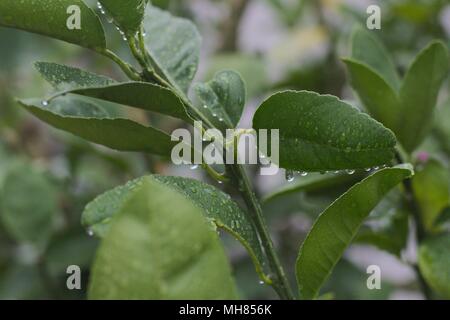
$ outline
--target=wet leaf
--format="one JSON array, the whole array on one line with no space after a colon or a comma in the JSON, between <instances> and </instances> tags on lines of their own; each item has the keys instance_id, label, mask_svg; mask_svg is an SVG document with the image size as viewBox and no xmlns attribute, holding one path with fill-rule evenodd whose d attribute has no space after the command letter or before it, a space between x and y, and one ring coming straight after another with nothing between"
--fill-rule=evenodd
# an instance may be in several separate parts
<instances>
[{"instance_id":1,"label":"wet leaf","mask_svg":"<svg viewBox=\"0 0 450 320\"><path fill-rule=\"evenodd\" d=\"M29 0L25 1L11 0L2 0L0 3L0 26L10 27L44 35L102 52L106 47L106 42L103 28L99 19L95 13L81 0ZM68 7L76 6L80 9L81 25L81 29L69 29L67 26L67 19L72 15L67 13Z\"/></svg>"},{"instance_id":2,"label":"wet leaf","mask_svg":"<svg viewBox=\"0 0 450 320\"><path fill-rule=\"evenodd\" d=\"M200 208L203 215L207 219L216 227L224 230L239 240L248 251L254 263L259 275L263 278L265 259L261 250L259 239L252 223L245 212L227 195L214 187L199 181L186 178L154 175L152 176L145 176L129 182L126 185L120 186L101 195L92 202L87 205L82 217L82 224L99 237L104 237L110 227L111 220L120 210L123 205L139 188L146 180L154 180L176 191L184 196L191 201L196 206Z\"/></svg>"},{"instance_id":3,"label":"wet leaf","mask_svg":"<svg viewBox=\"0 0 450 320\"><path fill-rule=\"evenodd\" d=\"M120 27L126 35L132 36L136 34L140 29L141 24L143 19L147 0L125 0L127 1L119 0L98 0L101 4L105 12L113 19L114 23Z\"/></svg>"},{"instance_id":4,"label":"wet leaf","mask_svg":"<svg viewBox=\"0 0 450 320\"><path fill-rule=\"evenodd\" d=\"M170 157L172 148L175 144L171 140L170 136L159 130L151 127L147 127L127 119L117 118L110 117L106 111L99 105L82 97L77 97L70 96L53 99L50 103L34 99L20 101L21 105L27 110L43 121L53 126L58 129L66 131L94 143L103 145L116 150L125 151L132 151L147 152L163 156Z\"/></svg>"},{"instance_id":5,"label":"wet leaf","mask_svg":"<svg viewBox=\"0 0 450 320\"><path fill-rule=\"evenodd\" d=\"M236 291L227 259L216 232L202 215L201 209L176 191L152 179L145 179L142 184L124 204L113 219L110 227L102 241L93 266L88 296L93 299L236 299Z\"/></svg>"},{"instance_id":6,"label":"wet leaf","mask_svg":"<svg viewBox=\"0 0 450 320\"><path fill-rule=\"evenodd\" d=\"M253 120L253 129L279 129L279 136L280 166L286 169L305 171L318 171L368 168L386 164L392 160L396 143L394 134L379 123L357 109L333 96L304 91L285 91L274 95L267 99L257 110Z\"/></svg>"},{"instance_id":7,"label":"wet leaf","mask_svg":"<svg viewBox=\"0 0 450 320\"><path fill-rule=\"evenodd\" d=\"M296 272L300 295L304 299L313 299L317 297L320 289L330 275L336 264L342 256L345 250L354 238L363 222L380 201L389 191L403 180L413 175L411 165L382 169L355 185L328 207L317 219L303 243L300 250L296 265Z\"/></svg>"},{"instance_id":8,"label":"wet leaf","mask_svg":"<svg viewBox=\"0 0 450 320\"><path fill-rule=\"evenodd\" d=\"M245 85L239 74L233 71L223 71L216 74L210 82L203 84L197 84L195 87L196 92L202 104L199 108L201 113L205 114L207 117L215 127L224 129L237 127L238 123L241 118L245 103L245 95L246 97Z\"/></svg>"},{"instance_id":9,"label":"wet leaf","mask_svg":"<svg viewBox=\"0 0 450 320\"><path fill-rule=\"evenodd\" d=\"M195 26L188 20L171 16L170 14L158 8L149 5L146 10L144 22L144 27L147 35L145 41L148 50L154 62L157 71L161 74L182 93L187 93L198 67L201 42L200 36Z\"/></svg>"}]
</instances>

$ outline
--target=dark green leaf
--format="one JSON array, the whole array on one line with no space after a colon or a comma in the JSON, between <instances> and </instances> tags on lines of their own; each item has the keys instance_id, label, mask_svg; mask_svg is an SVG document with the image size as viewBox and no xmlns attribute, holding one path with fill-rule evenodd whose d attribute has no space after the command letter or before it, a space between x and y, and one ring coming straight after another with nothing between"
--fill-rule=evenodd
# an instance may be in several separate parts
<instances>
[{"instance_id":1,"label":"dark green leaf","mask_svg":"<svg viewBox=\"0 0 450 320\"><path fill-rule=\"evenodd\" d=\"M133 195L123 205L118 213L113 219L110 227L102 241L93 266L89 290L90 299L229 299L236 298L236 290L231 276L228 262L216 232L201 214L202 210L176 191L152 179L146 179Z\"/></svg>"},{"instance_id":2,"label":"dark green leaf","mask_svg":"<svg viewBox=\"0 0 450 320\"><path fill-rule=\"evenodd\" d=\"M321 95L306 91L285 91L272 96L263 103L256 112L253 121L253 129L279 129L280 141L280 166L286 169L308 171L317 171L368 168L385 164L391 161L394 155L395 137L390 131L364 113L333 96L327 95Z\"/></svg>"},{"instance_id":3,"label":"dark green leaf","mask_svg":"<svg viewBox=\"0 0 450 320\"><path fill-rule=\"evenodd\" d=\"M117 24L126 34L130 36L134 36L140 29L141 24L144 17L145 9L147 0L99 0L103 8L103 10L113 18L115 24Z\"/></svg>"},{"instance_id":4,"label":"dark green leaf","mask_svg":"<svg viewBox=\"0 0 450 320\"><path fill-rule=\"evenodd\" d=\"M419 267L428 285L445 299L450 299L450 234L443 234L426 240L420 247L419 252Z\"/></svg>"},{"instance_id":5,"label":"dark green leaf","mask_svg":"<svg viewBox=\"0 0 450 320\"><path fill-rule=\"evenodd\" d=\"M52 233L54 218L57 211L57 206L58 200L56 188L43 173L26 164L18 164L11 167L6 176L0 191L0 210L1 220L7 232L16 240L20 242L30 242L39 246L45 244L50 237Z\"/></svg>"},{"instance_id":6,"label":"dark green leaf","mask_svg":"<svg viewBox=\"0 0 450 320\"><path fill-rule=\"evenodd\" d=\"M29 0L25 1L9 0L2 0L0 3L0 26L10 27L44 35L85 47L99 51L103 51L106 47L106 42L103 29L99 19L93 11L80 0ZM80 8L81 22L81 29L74 29L72 30L67 27L67 19L71 16L67 12L70 6L77 6Z\"/></svg>"},{"instance_id":7,"label":"dark green leaf","mask_svg":"<svg viewBox=\"0 0 450 320\"><path fill-rule=\"evenodd\" d=\"M170 90L152 83L136 82L117 83L110 79L84 71L84 70L51 63L37 63L36 66L41 75L57 89L65 93L73 93L133 107L160 113L184 120L188 122L192 122L191 118L189 117L183 104L179 98Z\"/></svg>"},{"instance_id":8,"label":"dark green leaf","mask_svg":"<svg viewBox=\"0 0 450 320\"><path fill-rule=\"evenodd\" d=\"M185 19L173 17L168 13L158 8L149 5L146 11L144 23L144 27L147 35L145 40L147 48L159 72L182 93L187 92L196 73L198 67L201 38L194 24Z\"/></svg>"},{"instance_id":9,"label":"dark green leaf","mask_svg":"<svg viewBox=\"0 0 450 320\"><path fill-rule=\"evenodd\" d=\"M170 136L161 131L151 127L147 127L127 119L115 118L111 118L100 106L85 98L67 97L53 99L51 103L43 102L35 99L20 101L23 107L43 121L57 128L71 133L89 141L106 146L110 148L122 151L139 151L153 153L158 155L170 157L172 148L175 144L171 140Z\"/></svg>"},{"instance_id":10,"label":"dark green leaf","mask_svg":"<svg viewBox=\"0 0 450 320\"><path fill-rule=\"evenodd\" d=\"M263 278L263 274L265 262L257 234L252 223L248 218L247 214L227 195L214 187L199 181L186 178L178 177L154 176L146 176L129 182L125 185L116 188L103 194L87 205L82 217L82 223L97 236L104 237L109 228L112 217L117 214L123 205L138 189L147 180L157 181L165 185L183 195L193 202L196 206L202 209L202 214L216 226L232 234L235 238L239 240L248 251L254 263L259 275Z\"/></svg>"},{"instance_id":11,"label":"dark green leaf","mask_svg":"<svg viewBox=\"0 0 450 320\"><path fill-rule=\"evenodd\" d=\"M205 84L197 84L195 88L198 96L202 104L200 112L202 111L215 127L224 129L229 128L235 128L238 124L244 108L246 94L245 85L239 74L233 71L223 71L218 73L217 73L211 81Z\"/></svg>"},{"instance_id":12,"label":"dark green leaf","mask_svg":"<svg viewBox=\"0 0 450 320\"><path fill-rule=\"evenodd\" d=\"M354 186L327 208L318 218L304 241L300 250L296 265L296 273L301 299L312 299L316 298L321 287L329 276L345 250L354 238L363 222L378 203L389 191L399 183L413 174L411 166L399 166L399 167L383 169L375 173Z\"/></svg>"}]
</instances>

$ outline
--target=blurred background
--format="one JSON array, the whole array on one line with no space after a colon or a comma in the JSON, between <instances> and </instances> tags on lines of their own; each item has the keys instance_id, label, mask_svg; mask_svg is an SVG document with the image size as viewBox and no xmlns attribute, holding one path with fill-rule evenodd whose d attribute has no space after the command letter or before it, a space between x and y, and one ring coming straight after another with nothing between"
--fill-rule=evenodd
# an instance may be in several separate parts
<instances>
[{"instance_id":1,"label":"blurred background","mask_svg":"<svg viewBox=\"0 0 450 320\"><path fill-rule=\"evenodd\" d=\"M51 89L32 68L35 61L50 61L82 68L120 80L124 80L121 71L109 61L96 54L69 44L24 32L0 28L0 299L85 299L90 266L98 243L81 227L80 218L84 206L99 194L131 179L149 173L188 176L212 182L199 170L174 166L157 158L140 154L118 153L83 141L73 136L53 129L21 110L14 98L46 97ZM432 39L441 39L450 46L450 2L445 0L196 0L154 0L153 4L194 21L203 37L202 56L196 81L208 81L218 70L231 69L241 72L247 86L247 107L240 127L248 128L255 108L271 93L284 89L309 90L338 96L360 106L350 87L341 58L349 55L349 37L354 24L366 24L368 6L374 4L381 6L382 29L376 32L393 56L401 74L406 69L415 55ZM417 287L414 271L405 263L415 257L414 243L410 244L398 257L366 245L352 245L326 285L326 292L332 292L335 299L423 299ZM347 185L334 186L325 190L291 195L267 202L264 207L272 229L274 240L286 266L293 266L299 246L317 215L352 184L349 180ZM262 299L275 298L271 289L260 284L247 254L237 242L223 235L242 298ZM430 152L448 164L450 156L450 86L448 79L441 93L435 130L418 151L418 158ZM121 36L111 25L104 21L110 48L128 61L133 61ZM283 173L275 177L263 178L255 174L256 188L262 197L286 183ZM83 289L70 291L66 287L66 267L79 264L83 271ZM382 290L368 290L366 286L366 267L374 263L382 267ZM156 117L151 120L170 132L181 125L176 120ZM145 115L135 109L127 109L133 119L145 119ZM372 216L381 216L390 210L383 202ZM95 1L86 1L95 8Z\"/></svg>"}]
</instances>

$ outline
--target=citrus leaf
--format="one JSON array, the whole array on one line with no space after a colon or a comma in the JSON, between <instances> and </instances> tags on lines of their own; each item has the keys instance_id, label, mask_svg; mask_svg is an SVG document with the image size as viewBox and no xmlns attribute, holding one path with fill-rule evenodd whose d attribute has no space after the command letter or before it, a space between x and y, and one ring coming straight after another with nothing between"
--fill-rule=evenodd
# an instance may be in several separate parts
<instances>
[{"instance_id":1,"label":"citrus leaf","mask_svg":"<svg viewBox=\"0 0 450 320\"><path fill-rule=\"evenodd\" d=\"M382 169L355 185L328 207L317 219L303 243L300 250L296 265L296 272L300 295L304 299L313 299L317 297L320 289L328 277L346 249L356 235L362 223L385 195L394 187L403 180L409 177L413 174L410 164L392 168Z\"/></svg>"},{"instance_id":2,"label":"citrus leaf","mask_svg":"<svg viewBox=\"0 0 450 320\"><path fill-rule=\"evenodd\" d=\"M419 258L418 262L420 270L429 286L444 298L446 299L450 299L450 267L449 269L450 261L450 234L447 233L427 239L421 245L419 249Z\"/></svg>"},{"instance_id":3,"label":"citrus leaf","mask_svg":"<svg viewBox=\"0 0 450 320\"><path fill-rule=\"evenodd\" d=\"M196 180L180 177L162 176L154 175L152 176L146 176L130 181L126 184L118 187L103 194L87 205L82 216L82 224L89 229L92 233L101 238L105 236L109 229L111 220L120 210L123 205L136 191L145 181L150 180L158 182L165 185L181 194L191 201L194 205L200 208L205 218L212 222L214 226L224 230L240 241L248 251L262 280L265 278L264 273L265 259L263 255L257 234L252 223L245 212L226 194L212 186Z\"/></svg>"},{"instance_id":4,"label":"citrus leaf","mask_svg":"<svg viewBox=\"0 0 450 320\"><path fill-rule=\"evenodd\" d=\"M363 225L355 238L354 242L368 244L372 245L382 250L384 250L400 257L402 250L406 247L409 230L409 212L404 206L402 202L403 198L400 188L395 188L382 200L370 214Z\"/></svg>"},{"instance_id":5,"label":"citrus leaf","mask_svg":"<svg viewBox=\"0 0 450 320\"><path fill-rule=\"evenodd\" d=\"M94 299L236 299L236 291L226 256L215 231L202 215L200 208L174 190L152 179L145 179L142 184L124 204L112 221L110 228L102 240L94 262L89 288L89 298Z\"/></svg>"},{"instance_id":6,"label":"citrus leaf","mask_svg":"<svg viewBox=\"0 0 450 320\"><path fill-rule=\"evenodd\" d=\"M199 109L211 122L215 127L224 129L231 128L235 128L238 124L244 108L246 94L245 85L240 75L233 71L223 71L216 74L210 82L203 84L197 84L195 88L197 95L202 103L202 108Z\"/></svg>"},{"instance_id":7,"label":"citrus leaf","mask_svg":"<svg viewBox=\"0 0 450 320\"><path fill-rule=\"evenodd\" d=\"M140 29L141 24L143 20L146 6L147 0L129 0L125 1L121 0L99 0L99 2L102 6L102 9L109 15L113 18L115 24L119 26L127 35L132 36L136 34Z\"/></svg>"},{"instance_id":8,"label":"citrus leaf","mask_svg":"<svg viewBox=\"0 0 450 320\"><path fill-rule=\"evenodd\" d=\"M448 75L450 57L446 45L440 41L434 41L421 51L412 64L407 73L400 91L400 98L402 102L402 112L404 116L399 125L397 136L406 150L412 152L423 140L430 130L439 90L443 82Z\"/></svg>"},{"instance_id":9,"label":"citrus leaf","mask_svg":"<svg viewBox=\"0 0 450 320\"><path fill-rule=\"evenodd\" d=\"M132 82L118 83L108 78L90 73L86 71L79 69L52 63L45 63L39 62L36 66L41 75L62 93L72 93L138 108L145 110L159 113L181 119L190 123L193 121L188 115L184 106L180 99L170 90L155 84L140 82Z\"/></svg>"},{"instance_id":10,"label":"citrus leaf","mask_svg":"<svg viewBox=\"0 0 450 320\"><path fill-rule=\"evenodd\" d=\"M386 49L373 33L358 26L353 32L351 41L352 45L352 51L351 55L353 60L360 62L370 67L378 73L395 92L400 88L401 82L393 62L389 54Z\"/></svg>"},{"instance_id":11,"label":"citrus leaf","mask_svg":"<svg viewBox=\"0 0 450 320\"><path fill-rule=\"evenodd\" d=\"M343 59L349 71L350 77L350 83L357 93L359 98L364 105L370 115L388 128L396 132L398 128L398 120L401 116L400 101L397 92L393 90L391 86L382 77L382 76L369 66L352 59Z\"/></svg>"},{"instance_id":12,"label":"citrus leaf","mask_svg":"<svg viewBox=\"0 0 450 320\"><path fill-rule=\"evenodd\" d=\"M384 127L379 123L357 109L333 96L327 95L321 95L306 91L285 91L274 95L267 99L257 110L253 120L253 129L279 129L279 136L280 166L289 170L316 171L351 169L362 169L386 164L392 160L396 141L392 132Z\"/></svg>"},{"instance_id":13,"label":"citrus leaf","mask_svg":"<svg viewBox=\"0 0 450 320\"><path fill-rule=\"evenodd\" d=\"M116 83L114 80L104 76L99 75L80 69L55 63L45 62L36 62L35 67L43 78L52 85L52 87L59 91L72 90L76 88L94 87L110 85Z\"/></svg>"},{"instance_id":14,"label":"citrus leaf","mask_svg":"<svg viewBox=\"0 0 450 320\"><path fill-rule=\"evenodd\" d=\"M140 151L152 153L163 156L170 157L172 148L175 144L171 140L170 136L161 131L151 127L147 127L127 119L117 118L111 118L98 104L81 97L61 97L53 100L49 103L34 99L19 101L24 108L43 121L57 128L71 133L89 141L106 146L110 148L122 151Z\"/></svg>"},{"instance_id":15,"label":"citrus leaf","mask_svg":"<svg viewBox=\"0 0 450 320\"><path fill-rule=\"evenodd\" d=\"M98 51L103 51L106 47L106 42L103 28L99 19L95 13L81 0L60 0L56 1L50 0L29 0L25 1L9 0L2 0L0 3L0 26L15 28L47 36L61 40ZM71 16L68 13L68 7L76 6L80 9L81 29L74 29L72 30L67 27L67 19Z\"/></svg>"},{"instance_id":16,"label":"citrus leaf","mask_svg":"<svg viewBox=\"0 0 450 320\"><path fill-rule=\"evenodd\" d=\"M195 26L188 20L171 16L170 14L158 8L149 5L147 7L144 22L144 26L146 33L145 43L157 70L161 74L182 93L187 93L198 67L201 42L200 36Z\"/></svg>"},{"instance_id":17,"label":"citrus leaf","mask_svg":"<svg viewBox=\"0 0 450 320\"><path fill-rule=\"evenodd\" d=\"M412 180L415 195L420 209L422 222L428 231L433 231L435 223L442 211L450 205L450 175L449 170L438 161L433 159L432 159L421 169L417 170L416 174Z\"/></svg>"}]
</instances>

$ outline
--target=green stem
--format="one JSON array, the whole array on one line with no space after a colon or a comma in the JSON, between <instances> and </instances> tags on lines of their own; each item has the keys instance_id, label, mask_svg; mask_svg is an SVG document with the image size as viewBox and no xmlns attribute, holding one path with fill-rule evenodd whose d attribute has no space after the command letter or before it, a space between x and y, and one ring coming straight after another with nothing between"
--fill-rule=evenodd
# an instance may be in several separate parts
<instances>
[{"instance_id":1,"label":"green stem","mask_svg":"<svg viewBox=\"0 0 450 320\"><path fill-rule=\"evenodd\" d=\"M295 298L293 294L283 268L275 251L274 246L267 227L259 201L254 192L249 178L242 165L233 165L232 167L234 175L239 185L239 189L242 193L245 201L250 210L252 220L254 223L269 263L269 266L275 278L273 280L273 286L281 299L294 300Z\"/></svg>"},{"instance_id":2,"label":"green stem","mask_svg":"<svg viewBox=\"0 0 450 320\"><path fill-rule=\"evenodd\" d=\"M107 49L99 52L101 53L101 54L115 62L130 79L135 81L139 81L142 79L141 78L138 72L129 64L124 61L113 52Z\"/></svg>"}]
</instances>

